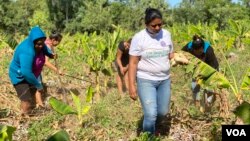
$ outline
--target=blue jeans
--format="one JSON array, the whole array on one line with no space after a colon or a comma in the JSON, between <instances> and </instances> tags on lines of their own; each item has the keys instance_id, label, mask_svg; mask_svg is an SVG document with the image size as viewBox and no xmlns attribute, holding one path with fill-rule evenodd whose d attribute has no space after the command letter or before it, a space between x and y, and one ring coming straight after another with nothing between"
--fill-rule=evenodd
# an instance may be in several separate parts
<instances>
[{"instance_id":1,"label":"blue jeans","mask_svg":"<svg viewBox=\"0 0 250 141\"><path fill-rule=\"evenodd\" d=\"M199 84L197 84L195 80L192 80L191 86L193 94L193 99L196 100L200 100L201 99L200 92L201 89Z\"/></svg>"},{"instance_id":2,"label":"blue jeans","mask_svg":"<svg viewBox=\"0 0 250 141\"><path fill-rule=\"evenodd\" d=\"M193 94L194 101L195 100L201 100L201 95L200 91L203 90L204 91L203 94L207 94L210 93L211 94L208 98L207 95L205 95L206 97L207 102L211 103L212 101L214 92L213 91L204 89L204 90L201 88L199 84L196 84L198 83L194 80L192 80L191 86Z\"/></svg>"},{"instance_id":3,"label":"blue jeans","mask_svg":"<svg viewBox=\"0 0 250 141\"><path fill-rule=\"evenodd\" d=\"M137 87L139 98L140 99L143 110L144 115L143 124L143 131L153 133L155 133L155 125L157 118L160 118L164 116L168 113L169 109L169 105L170 101L171 93L170 87L171 81L170 79L159 81L150 80L139 78L137 78Z\"/></svg>"}]
</instances>

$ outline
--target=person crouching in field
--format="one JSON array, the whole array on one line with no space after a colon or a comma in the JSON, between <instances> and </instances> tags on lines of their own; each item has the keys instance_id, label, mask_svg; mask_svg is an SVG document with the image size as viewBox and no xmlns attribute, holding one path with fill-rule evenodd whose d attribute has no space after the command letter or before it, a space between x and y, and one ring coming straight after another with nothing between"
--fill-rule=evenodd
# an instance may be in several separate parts
<instances>
[{"instance_id":1,"label":"person crouching in field","mask_svg":"<svg viewBox=\"0 0 250 141\"><path fill-rule=\"evenodd\" d=\"M182 49L182 50L190 53L204 62L212 67L218 71L219 69L219 65L213 49L209 43L210 42L205 42L200 36L196 35L193 36L193 41L190 42L185 45ZM200 85L197 84L196 80L192 80L192 88L193 96L195 103L196 106L200 106ZM213 98L213 92L208 90L203 90L209 95L207 103L211 103Z\"/></svg>"},{"instance_id":2,"label":"person crouching in field","mask_svg":"<svg viewBox=\"0 0 250 141\"><path fill-rule=\"evenodd\" d=\"M128 73L129 55L129 51L131 40L130 38L128 41L121 41L118 46L116 57L115 66L116 64L117 71L116 80L119 93L122 98L124 96L123 92L123 88L124 84L125 86L128 91Z\"/></svg>"},{"instance_id":3,"label":"person crouching in field","mask_svg":"<svg viewBox=\"0 0 250 141\"><path fill-rule=\"evenodd\" d=\"M60 43L62 39L62 35L58 32L56 31L52 31L52 32L49 37L45 40L45 45L50 49L52 53L56 53L54 51L55 47L57 47ZM55 65L49 61L49 57L47 56L45 56L45 63L44 65L48 67L50 69L57 73L57 74L62 75L64 74L61 70L60 71L58 67L55 63ZM41 81L44 87L44 91L46 94L47 88L46 90L46 86L44 82L43 84L42 75L38 76L41 78ZM45 95L43 95L43 98L47 96ZM55 62L56 64L56 61Z\"/></svg>"},{"instance_id":4,"label":"person crouching in field","mask_svg":"<svg viewBox=\"0 0 250 141\"><path fill-rule=\"evenodd\" d=\"M51 58L54 58L55 56L51 51L45 44L46 37L45 34L39 26L34 26L31 30L27 38L18 45L15 50L14 53L12 60L9 67L9 75L11 82L13 85L17 93L18 97L21 101L21 111L22 115L26 115L30 113L32 108L32 104L35 103L39 106L43 106L42 98L42 94L43 88L40 77L41 72L45 62L45 55ZM33 97L35 97L35 102L33 102Z\"/></svg>"}]
</instances>

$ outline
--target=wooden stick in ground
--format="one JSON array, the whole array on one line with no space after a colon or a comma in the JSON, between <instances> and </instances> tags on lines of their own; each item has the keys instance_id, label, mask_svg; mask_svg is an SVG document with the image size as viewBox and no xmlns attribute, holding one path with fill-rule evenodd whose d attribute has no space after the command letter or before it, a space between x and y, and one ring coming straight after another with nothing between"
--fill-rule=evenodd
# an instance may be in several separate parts
<instances>
[{"instance_id":1,"label":"wooden stick in ground","mask_svg":"<svg viewBox=\"0 0 250 141\"><path fill-rule=\"evenodd\" d=\"M57 72L59 80L59 85L62 90L63 96L63 101L67 103L67 101L65 87L63 87L63 84L61 79L61 75L58 73ZM56 56L54 59L55 66L59 72L59 68ZM55 54L55 49L54 52Z\"/></svg>"},{"instance_id":2,"label":"wooden stick in ground","mask_svg":"<svg viewBox=\"0 0 250 141\"><path fill-rule=\"evenodd\" d=\"M64 74L64 76L70 77L76 79L83 81L88 82L92 84L94 83L89 80L84 79L73 76L68 74Z\"/></svg>"}]
</instances>

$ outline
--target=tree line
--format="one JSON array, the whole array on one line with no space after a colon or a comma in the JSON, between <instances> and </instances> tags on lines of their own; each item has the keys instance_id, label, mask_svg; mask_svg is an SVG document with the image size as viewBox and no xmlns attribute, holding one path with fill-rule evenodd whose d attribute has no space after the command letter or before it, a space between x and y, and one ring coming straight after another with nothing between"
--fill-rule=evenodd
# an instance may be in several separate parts
<instances>
[{"instance_id":1,"label":"tree line","mask_svg":"<svg viewBox=\"0 0 250 141\"><path fill-rule=\"evenodd\" d=\"M164 17L164 22L166 26L172 26L175 24L188 24L190 23L195 24L200 23L209 25L215 23L219 26L217 30L224 30L228 25L228 20L235 20L250 19L250 0L241 0L237 3L233 3L232 0L182 0L182 2L174 7L170 7L167 0L83 0L25 0L0 0L0 33L7 33L13 35L20 33L23 34L27 34L31 26L39 25L47 31L54 29L73 34L77 32L86 32L91 33L95 32L99 33L105 31L111 32L114 30L113 25L118 25L122 28L132 31L136 31L140 29L144 26L144 12L147 7L152 7L160 9L163 13Z\"/></svg>"}]
</instances>

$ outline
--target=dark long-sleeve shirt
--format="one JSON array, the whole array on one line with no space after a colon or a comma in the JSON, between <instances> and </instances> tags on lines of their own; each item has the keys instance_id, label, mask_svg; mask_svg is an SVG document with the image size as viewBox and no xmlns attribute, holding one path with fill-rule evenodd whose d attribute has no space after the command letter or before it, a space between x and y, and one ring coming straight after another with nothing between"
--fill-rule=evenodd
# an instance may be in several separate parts
<instances>
[{"instance_id":1,"label":"dark long-sleeve shirt","mask_svg":"<svg viewBox=\"0 0 250 141\"><path fill-rule=\"evenodd\" d=\"M186 45L182 48L182 50L190 53L198 58L204 62L212 67L217 70L219 70L219 64L217 59L214 53L214 51L212 47L210 45L207 49L205 53L204 51L200 56L195 55L193 50L192 48L190 49L188 48L188 44Z\"/></svg>"}]
</instances>

